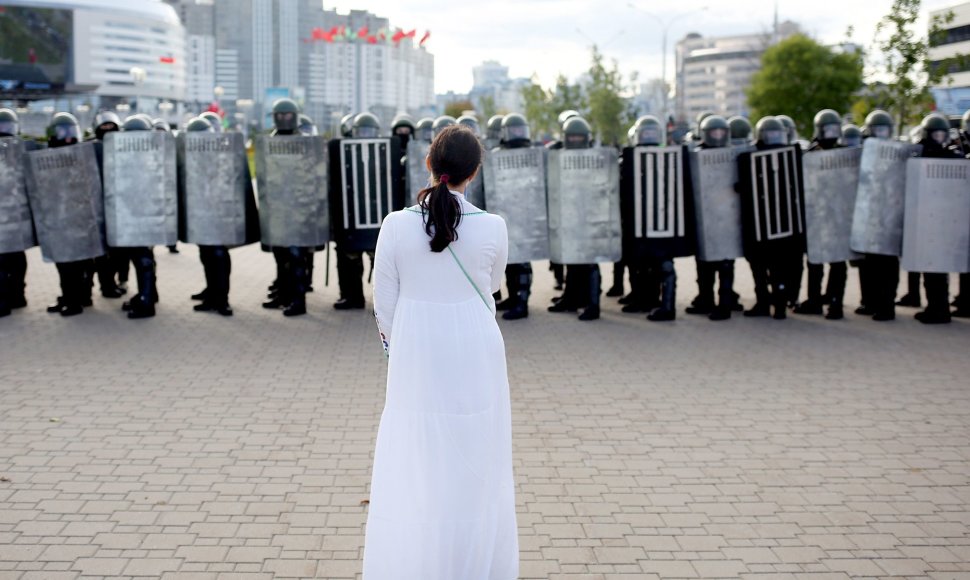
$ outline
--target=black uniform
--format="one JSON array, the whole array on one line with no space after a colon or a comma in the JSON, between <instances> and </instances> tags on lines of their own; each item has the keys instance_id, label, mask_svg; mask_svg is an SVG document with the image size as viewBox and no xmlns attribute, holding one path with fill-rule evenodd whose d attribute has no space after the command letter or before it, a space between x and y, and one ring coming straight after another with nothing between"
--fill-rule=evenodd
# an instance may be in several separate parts
<instances>
[{"instance_id":1,"label":"black uniform","mask_svg":"<svg viewBox=\"0 0 970 580\"><path fill-rule=\"evenodd\" d=\"M119 298L127 292L126 284L129 276L129 266L130 258L128 254L120 249L106 248L105 254L93 260L93 271L88 273L92 281L96 272L100 286L102 295L106 298ZM103 144L103 132L99 131L98 136L93 142L99 172L102 182L104 177Z\"/></svg>"},{"instance_id":2,"label":"black uniform","mask_svg":"<svg viewBox=\"0 0 970 580\"><path fill-rule=\"evenodd\" d=\"M532 262L507 264L505 272L507 289L509 297L496 305L497 310L504 310L503 319L510 320L525 318L528 316L528 300L531 294L531 288L533 277ZM507 142L503 142L498 149L514 149L532 147L532 142L527 139L515 139Z\"/></svg>"},{"instance_id":3,"label":"black uniform","mask_svg":"<svg viewBox=\"0 0 970 580\"><path fill-rule=\"evenodd\" d=\"M25 308L27 304L25 293L26 284L27 260L25 251L0 253L0 317L9 315L13 309ZM36 150L41 147L34 141L24 141L24 150L29 151ZM0 132L0 137L15 137L15 135Z\"/></svg>"}]
</instances>

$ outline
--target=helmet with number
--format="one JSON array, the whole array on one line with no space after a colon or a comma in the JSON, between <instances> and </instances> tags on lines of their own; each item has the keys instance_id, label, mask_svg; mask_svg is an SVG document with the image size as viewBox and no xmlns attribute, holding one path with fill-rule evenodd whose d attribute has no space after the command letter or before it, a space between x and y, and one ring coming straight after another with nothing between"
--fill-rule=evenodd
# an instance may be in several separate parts
<instances>
[{"instance_id":1,"label":"helmet with number","mask_svg":"<svg viewBox=\"0 0 970 580\"><path fill-rule=\"evenodd\" d=\"M355 116L354 113L350 113L343 116L340 121L340 133L342 137L347 138L351 137L353 133L353 124Z\"/></svg>"},{"instance_id":2,"label":"helmet with number","mask_svg":"<svg viewBox=\"0 0 970 580\"><path fill-rule=\"evenodd\" d=\"M221 116L216 113L212 111L206 111L198 115L207 120L210 124L215 132L219 133L223 132L223 120ZM275 119L275 112L274 114L274 121Z\"/></svg>"},{"instance_id":3,"label":"helmet with number","mask_svg":"<svg viewBox=\"0 0 970 580\"><path fill-rule=\"evenodd\" d=\"M578 116L572 116L563 124L563 145L565 149L584 149L591 147L592 133L590 126L586 120Z\"/></svg>"},{"instance_id":4,"label":"helmet with number","mask_svg":"<svg viewBox=\"0 0 970 580\"><path fill-rule=\"evenodd\" d=\"M939 145L944 147L948 145L950 140L950 127L948 119L939 113L931 113L924 118L921 124L921 130L922 140L934 142Z\"/></svg>"},{"instance_id":5,"label":"helmet with number","mask_svg":"<svg viewBox=\"0 0 970 580\"><path fill-rule=\"evenodd\" d=\"M480 136L481 132L480 125L476 117L472 115L462 115L456 120L456 124L468 127L476 136Z\"/></svg>"},{"instance_id":6,"label":"helmet with number","mask_svg":"<svg viewBox=\"0 0 970 580\"><path fill-rule=\"evenodd\" d=\"M0 108L0 137L6 137L19 135L19 118L13 110L8 108Z\"/></svg>"},{"instance_id":7,"label":"helmet with number","mask_svg":"<svg viewBox=\"0 0 970 580\"><path fill-rule=\"evenodd\" d=\"M506 146L514 142L523 143L531 141L531 132L527 120L523 115L516 113L511 113L504 116L501 127L502 133L502 140Z\"/></svg>"},{"instance_id":8,"label":"helmet with number","mask_svg":"<svg viewBox=\"0 0 970 580\"><path fill-rule=\"evenodd\" d=\"M700 128L704 145L708 147L726 147L730 141L730 128L727 121L724 117L717 115L711 115L704 119L701 124Z\"/></svg>"},{"instance_id":9,"label":"helmet with number","mask_svg":"<svg viewBox=\"0 0 970 580\"><path fill-rule=\"evenodd\" d=\"M728 118L728 123L730 131L731 144L735 146L741 146L750 144L752 130L751 123L747 118L737 115Z\"/></svg>"},{"instance_id":10,"label":"helmet with number","mask_svg":"<svg viewBox=\"0 0 970 580\"><path fill-rule=\"evenodd\" d=\"M159 131L170 132L170 127L168 123L163 119L159 118L153 120L152 125L154 130Z\"/></svg>"},{"instance_id":11,"label":"helmet with number","mask_svg":"<svg viewBox=\"0 0 970 580\"><path fill-rule=\"evenodd\" d=\"M318 130L312 119L307 114L300 114L298 117L298 131L301 135L308 136L314 136L318 135Z\"/></svg>"},{"instance_id":12,"label":"helmet with number","mask_svg":"<svg viewBox=\"0 0 970 580\"><path fill-rule=\"evenodd\" d=\"M415 131L415 125L412 118L408 115L403 113L395 116L392 122L391 130L393 135L402 136L406 135L409 136L413 135Z\"/></svg>"},{"instance_id":13,"label":"helmet with number","mask_svg":"<svg viewBox=\"0 0 970 580\"><path fill-rule=\"evenodd\" d=\"M95 138L99 140L103 140L106 133L114 131L120 131L122 122L119 116L113 111L101 111L95 115L93 127Z\"/></svg>"},{"instance_id":14,"label":"helmet with number","mask_svg":"<svg viewBox=\"0 0 970 580\"><path fill-rule=\"evenodd\" d=\"M654 116L648 115L639 117L634 125L635 145L640 146L657 146L662 145L665 141L664 129L661 121Z\"/></svg>"},{"instance_id":15,"label":"helmet with number","mask_svg":"<svg viewBox=\"0 0 970 580\"><path fill-rule=\"evenodd\" d=\"M788 144L787 132L783 123L773 116L766 116L759 120L756 127L757 140L758 144L766 147L782 147Z\"/></svg>"},{"instance_id":16,"label":"helmet with number","mask_svg":"<svg viewBox=\"0 0 970 580\"><path fill-rule=\"evenodd\" d=\"M895 124L891 115L887 111L877 109L869 113L866 118L863 130L865 136L881 139L890 139L894 136L895 130Z\"/></svg>"},{"instance_id":17,"label":"helmet with number","mask_svg":"<svg viewBox=\"0 0 970 580\"><path fill-rule=\"evenodd\" d=\"M829 142L834 143L841 137L842 131L842 119L837 111L830 109L825 109L818 112L814 118L814 128L813 139L822 142Z\"/></svg>"},{"instance_id":18,"label":"helmet with number","mask_svg":"<svg viewBox=\"0 0 970 580\"><path fill-rule=\"evenodd\" d=\"M72 114L65 112L61 112L54 115L47 129L48 145L52 148L76 144L80 141L81 133L78 121Z\"/></svg>"},{"instance_id":19,"label":"helmet with number","mask_svg":"<svg viewBox=\"0 0 970 580\"><path fill-rule=\"evenodd\" d=\"M496 140L496 142L501 139L501 131L503 115L492 115L487 122L486 127L486 138Z\"/></svg>"},{"instance_id":20,"label":"helmet with number","mask_svg":"<svg viewBox=\"0 0 970 580\"><path fill-rule=\"evenodd\" d=\"M363 112L354 117L352 134L354 138L362 138L369 139L379 137L380 129L380 123L378 119L374 114L367 112Z\"/></svg>"},{"instance_id":21,"label":"helmet with number","mask_svg":"<svg viewBox=\"0 0 970 580\"><path fill-rule=\"evenodd\" d=\"M185 126L185 132L215 132L211 124L206 118L200 116L191 119Z\"/></svg>"},{"instance_id":22,"label":"helmet with number","mask_svg":"<svg viewBox=\"0 0 970 580\"><path fill-rule=\"evenodd\" d=\"M276 132L282 134L295 134L298 129L298 122L299 108L295 101L288 98L281 98L274 102L272 108L272 114L273 122ZM213 130L218 130L214 126Z\"/></svg>"},{"instance_id":23,"label":"helmet with number","mask_svg":"<svg viewBox=\"0 0 970 580\"><path fill-rule=\"evenodd\" d=\"M438 117L434 120L432 128L433 130L433 137L435 137L443 130L447 127L450 126L456 125L457 123L454 117L447 115L443 115Z\"/></svg>"},{"instance_id":24,"label":"helmet with number","mask_svg":"<svg viewBox=\"0 0 970 580\"><path fill-rule=\"evenodd\" d=\"M126 118L122 126L122 131L151 131L153 128L152 123L140 115L133 115Z\"/></svg>"},{"instance_id":25,"label":"helmet with number","mask_svg":"<svg viewBox=\"0 0 970 580\"><path fill-rule=\"evenodd\" d=\"M418 121L415 128L415 137L417 141L432 142L433 130L434 119L426 116Z\"/></svg>"},{"instance_id":26,"label":"helmet with number","mask_svg":"<svg viewBox=\"0 0 970 580\"><path fill-rule=\"evenodd\" d=\"M785 128L786 132L787 144L792 145L798 141L798 136L797 127L792 118L787 115L774 115L775 118L780 121Z\"/></svg>"},{"instance_id":27,"label":"helmet with number","mask_svg":"<svg viewBox=\"0 0 970 580\"><path fill-rule=\"evenodd\" d=\"M845 147L859 147L862 143L862 132L859 127L853 124L847 124L842 127L842 137L840 141L840 144Z\"/></svg>"}]
</instances>

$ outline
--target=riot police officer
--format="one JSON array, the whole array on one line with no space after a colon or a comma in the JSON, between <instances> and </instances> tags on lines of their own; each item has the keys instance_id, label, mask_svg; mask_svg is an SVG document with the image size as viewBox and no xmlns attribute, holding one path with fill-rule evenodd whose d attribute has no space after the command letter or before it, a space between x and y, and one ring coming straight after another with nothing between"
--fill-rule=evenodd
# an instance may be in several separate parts
<instances>
[{"instance_id":1,"label":"riot police officer","mask_svg":"<svg viewBox=\"0 0 970 580\"><path fill-rule=\"evenodd\" d=\"M775 118L781 122L785 128L786 132L787 145L797 145L799 137L798 136L797 128L792 118L787 115L776 115Z\"/></svg>"},{"instance_id":2,"label":"riot police officer","mask_svg":"<svg viewBox=\"0 0 970 580\"><path fill-rule=\"evenodd\" d=\"M469 114L463 114L456 121L457 124L467 127L474 133L476 137L481 138L481 127L476 117Z\"/></svg>"},{"instance_id":3,"label":"riot police officer","mask_svg":"<svg viewBox=\"0 0 970 580\"><path fill-rule=\"evenodd\" d=\"M27 260L25 251L0 252L0 318L11 314L11 310L26 307L25 286L27 267ZM19 118L13 110L6 108L0 108L0 137L19 137Z\"/></svg>"},{"instance_id":4,"label":"riot police officer","mask_svg":"<svg viewBox=\"0 0 970 580\"><path fill-rule=\"evenodd\" d=\"M93 259L66 262L54 262L60 278L61 294L53 305L47 306L47 313L57 313L65 317L81 314L84 307L92 306L90 272L94 270ZM78 144L81 138L81 132L77 119L70 113L62 112L54 115L47 129L48 148L68 147Z\"/></svg>"},{"instance_id":5,"label":"riot police officer","mask_svg":"<svg viewBox=\"0 0 970 580\"><path fill-rule=\"evenodd\" d=\"M158 131L171 132L171 129L169 125L165 120L160 118L154 119L152 124L154 130Z\"/></svg>"},{"instance_id":6,"label":"riot police officer","mask_svg":"<svg viewBox=\"0 0 970 580\"><path fill-rule=\"evenodd\" d=\"M730 130L730 144L734 147L741 147L750 145L752 128L750 122L746 118L739 116L733 116L728 119L728 123Z\"/></svg>"},{"instance_id":7,"label":"riot police officer","mask_svg":"<svg viewBox=\"0 0 970 580\"><path fill-rule=\"evenodd\" d=\"M554 290L563 290L565 281L565 265L550 261L549 270L553 273L555 281ZM566 122L570 119L579 116L578 112L574 110L567 110L560 113L557 119L560 129L564 128ZM562 139L556 139L546 144L545 147L550 150L555 150L562 149L564 144ZM557 302L562 297L555 297L552 302Z\"/></svg>"},{"instance_id":8,"label":"riot police officer","mask_svg":"<svg viewBox=\"0 0 970 580\"><path fill-rule=\"evenodd\" d=\"M340 123L340 131L341 137L348 138L352 136L354 121L356 115L353 113L349 113L342 117Z\"/></svg>"},{"instance_id":9,"label":"riot police officer","mask_svg":"<svg viewBox=\"0 0 970 580\"><path fill-rule=\"evenodd\" d=\"M927 300L926 310L916 313L915 318L925 324L933 324L948 323L952 320L949 305L949 275L945 273L923 273L923 282ZM949 121L939 113L932 113L924 118L921 125L921 133L922 137L919 143L922 147L921 157L926 158L953 159L959 159L963 157L959 152L951 147Z\"/></svg>"},{"instance_id":10,"label":"riot police officer","mask_svg":"<svg viewBox=\"0 0 970 580\"><path fill-rule=\"evenodd\" d=\"M298 118L298 132L304 136L318 136L318 129L313 120L308 115L301 113Z\"/></svg>"},{"instance_id":11,"label":"riot police officer","mask_svg":"<svg viewBox=\"0 0 970 580\"><path fill-rule=\"evenodd\" d=\"M442 131L449 126L457 125L456 119L448 115L441 115L435 119L432 128L432 140Z\"/></svg>"},{"instance_id":12,"label":"riot police officer","mask_svg":"<svg viewBox=\"0 0 970 580\"><path fill-rule=\"evenodd\" d=\"M966 318L970 317L970 273L961 273L959 277L959 293L952 305L957 308L951 314L955 317ZM970 159L970 108L963 115L961 121L959 144L960 150L965 157Z\"/></svg>"},{"instance_id":13,"label":"riot police officer","mask_svg":"<svg viewBox=\"0 0 970 580\"><path fill-rule=\"evenodd\" d=\"M583 312L578 316L579 320L588 321L599 319L600 313L601 276L598 264L571 264L566 267L565 289L561 298L548 308L548 312L574 312L583 307ZM580 115L569 116L563 126L563 149L589 149L592 145L592 132L588 123Z\"/></svg>"},{"instance_id":14,"label":"riot police officer","mask_svg":"<svg viewBox=\"0 0 970 580\"><path fill-rule=\"evenodd\" d=\"M842 128L842 137L839 143L842 147L862 147L862 132L860 128L854 124L849 124L845 124Z\"/></svg>"},{"instance_id":15,"label":"riot police officer","mask_svg":"<svg viewBox=\"0 0 970 580\"><path fill-rule=\"evenodd\" d=\"M486 122L486 134L484 142L484 146L487 151L489 151L499 146L501 139L501 125L504 115L495 114Z\"/></svg>"},{"instance_id":16,"label":"riot police officer","mask_svg":"<svg viewBox=\"0 0 970 580\"><path fill-rule=\"evenodd\" d=\"M105 255L95 258L93 262L101 289L102 296L110 299L119 298L127 292L127 283L129 276L129 260L126 254L113 252L109 248ZM95 115L93 126L95 153L98 163L98 168L103 180L103 142L106 135L111 132L121 131L122 121L114 111L101 111Z\"/></svg>"},{"instance_id":17,"label":"riot police officer","mask_svg":"<svg viewBox=\"0 0 970 580\"><path fill-rule=\"evenodd\" d=\"M843 318L843 302L847 276L847 263L843 261L829 264L828 281L824 297L822 293L822 282L824 275L824 265L808 262L807 300L797 305L793 311L798 314L822 315L823 305L828 304L828 309L825 318L835 320ZM809 152L834 149L840 147L839 143L843 136L841 115L831 109L824 109L816 114L814 121L814 131Z\"/></svg>"},{"instance_id":18,"label":"riot police officer","mask_svg":"<svg viewBox=\"0 0 970 580\"><path fill-rule=\"evenodd\" d=\"M224 129L222 117L213 111L205 111L198 116L203 119L204 119L208 122L215 133L222 133Z\"/></svg>"},{"instance_id":19,"label":"riot police officer","mask_svg":"<svg viewBox=\"0 0 970 580\"><path fill-rule=\"evenodd\" d=\"M275 285L269 296L270 300L261 305L269 310L282 308L285 318L306 314L306 304L305 297L309 284L308 258L313 248L296 246L282 247L273 246L272 250L277 266L277 278ZM272 109L274 128L272 137L294 136L299 134L299 108L295 102L287 98L283 98L274 102Z\"/></svg>"},{"instance_id":20,"label":"riot police officer","mask_svg":"<svg viewBox=\"0 0 970 580\"><path fill-rule=\"evenodd\" d=\"M391 128L391 133L398 138L401 144L401 150L406 154L408 142L412 139L415 132L415 125L412 118L408 115L403 113L393 117Z\"/></svg>"},{"instance_id":21,"label":"riot police officer","mask_svg":"<svg viewBox=\"0 0 970 580\"><path fill-rule=\"evenodd\" d=\"M729 319L733 310L739 306L733 289L734 273L734 260L704 261L696 256L698 295L685 311L690 314L708 315L710 320L718 321ZM711 115L704 119L700 130L702 141L696 148L701 149L725 148L730 144L730 128L727 120L717 115ZM715 275L719 278L720 283L717 302L715 304L714 293Z\"/></svg>"},{"instance_id":22,"label":"riot police officer","mask_svg":"<svg viewBox=\"0 0 970 580\"><path fill-rule=\"evenodd\" d=\"M505 271L506 281L509 297L496 305L497 310L503 311L503 319L508 320L524 319L528 317L528 301L531 294L531 289L533 274L531 262L508 264ZM532 146L530 130L525 117L516 113L510 113L503 118L502 125L502 136L499 148L506 149L526 148Z\"/></svg>"}]
</instances>

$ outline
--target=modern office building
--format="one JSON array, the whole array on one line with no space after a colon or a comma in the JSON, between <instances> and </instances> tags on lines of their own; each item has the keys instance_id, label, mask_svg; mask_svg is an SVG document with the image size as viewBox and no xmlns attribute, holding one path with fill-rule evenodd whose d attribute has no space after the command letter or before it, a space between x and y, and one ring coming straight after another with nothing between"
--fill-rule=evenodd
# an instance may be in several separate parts
<instances>
[{"instance_id":1,"label":"modern office building","mask_svg":"<svg viewBox=\"0 0 970 580\"><path fill-rule=\"evenodd\" d=\"M945 24L942 37L930 51L930 59L937 64L944 59L960 55L970 55L970 1L955 6L931 12L929 17L943 16L949 12L953 14L953 20ZM951 116L961 115L970 108L970 66L950 66L948 75L940 85L931 89L939 111Z\"/></svg>"}]
</instances>

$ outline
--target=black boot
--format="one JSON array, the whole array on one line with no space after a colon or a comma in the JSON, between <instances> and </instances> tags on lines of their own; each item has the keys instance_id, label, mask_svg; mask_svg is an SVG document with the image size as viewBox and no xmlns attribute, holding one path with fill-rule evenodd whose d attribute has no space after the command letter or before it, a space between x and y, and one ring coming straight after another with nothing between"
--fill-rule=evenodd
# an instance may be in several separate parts
<instances>
[{"instance_id":1,"label":"black boot","mask_svg":"<svg viewBox=\"0 0 970 580\"><path fill-rule=\"evenodd\" d=\"M290 261L290 278L289 282L293 289L290 304L283 310L283 316L290 317L306 314L306 310L305 295L308 284L307 271L307 257L310 252L310 248L294 247L289 247Z\"/></svg>"},{"instance_id":2,"label":"black boot","mask_svg":"<svg viewBox=\"0 0 970 580\"><path fill-rule=\"evenodd\" d=\"M927 308L914 316L917 320L925 324L942 324L951 322L951 316L948 297L949 279L948 274L938 273L923 273L923 281L927 299Z\"/></svg>"},{"instance_id":3,"label":"black boot","mask_svg":"<svg viewBox=\"0 0 970 580\"><path fill-rule=\"evenodd\" d=\"M362 277L364 271L362 253L358 252L346 252L338 245L336 250L338 283L341 298L334 304L334 308L338 310L361 309L365 306Z\"/></svg>"},{"instance_id":4,"label":"black boot","mask_svg":"<svg viewBox=\"0 0 970 580\"><path fill-rule=\"evenodd\" d=\"M896 306L913 307L917 308L921 306L921 300L919 287L921 274L917 272L909 272L907 278L907 285L908 289L907 293L896 302Z\"/></svg>"},{"instance_id":5,"label":"black boot","mask_svg":"<svg viewBox=\"0 0 970 580\"><path fill-rule=\"evenodd\" d=\"M621 260L613 264L613 278L612 285L606 293L606 297L621 297L624 293L624 278L625 263Z\"/></svg>"},{"instance_id":6,"label":"black boot","mask_svg":"<svg viewBox=\"0 0 970 580\"><path fill-rule=\"evenodd\" d=\"M558 299L554 298L552 306L548 307L548 312L574 312L578 311L581 301L579 295L580 292L578 274L580 271L580 267L575 265L565 266L564 287L563 294ZM555 264L559 269L561 274L564 265L559 264Z\"/></svg>"},{"instance_id":7,"label":"black boot","mask_svg":"<svg viewBox=\"0 0 970 580\"><path fill-rule=\"evenodd\" d=\"M676 317L675 305L676 291L676 274L672 259L664 259L659 263L659 267L655 270L659 275L659 279L661 286L661 302L660 306L652 311L646 318L651 321L673 321Z\"/></svg>"},{"instance_id":8,"label":"black boot","mask_svg":"<svg viewBox=\"0 0 970 580\"><path fill-rule=\"evenodd\" d=\"M550 262L550 270L554 273L555 283L554 290L563 290L565 281L564 270L564 265L552 262Z\"/></svg>"},{"instance_id":9,"label":"black boot","mask_svg":"<svg viewBox=\"0 0 970 580\"><path fill-rule=\"evenodd\" d=\"M510 309L503 313L503 319L508 320L514 320L523 319L528 317L528 301L531 294L532 274L532 268L530 263L509 265L506 270L507 274L517 278L515 285L516 290L515 301Z\"/></svg>"},{"instance_id":10,"label":"black boot","mask_svg":"<svg viewBox=\"0 0 970 580\"><path fill-rule=\"evenodd\" d=\"M718 296L718 304L709 315L709 319L713 321L719 321L726 320L731 318L731 314L737 302L736 295L733 290L734 274L734 264L733 260L726 260L714 263L715 269L719 279Z\"/></svg>"},{"instance_id":11,"label":"black boot","mask_svg":"<svg viewBox=\"0 0 970 580\"><path fill-rule=\"evenodd\" d=\"M586 288L588 296L586 307L578 317L582 321L591 321L600 318L601 273L598 265L595 264L586 266L587 270L586 275Z\"/></svg>"}]
</instances>

